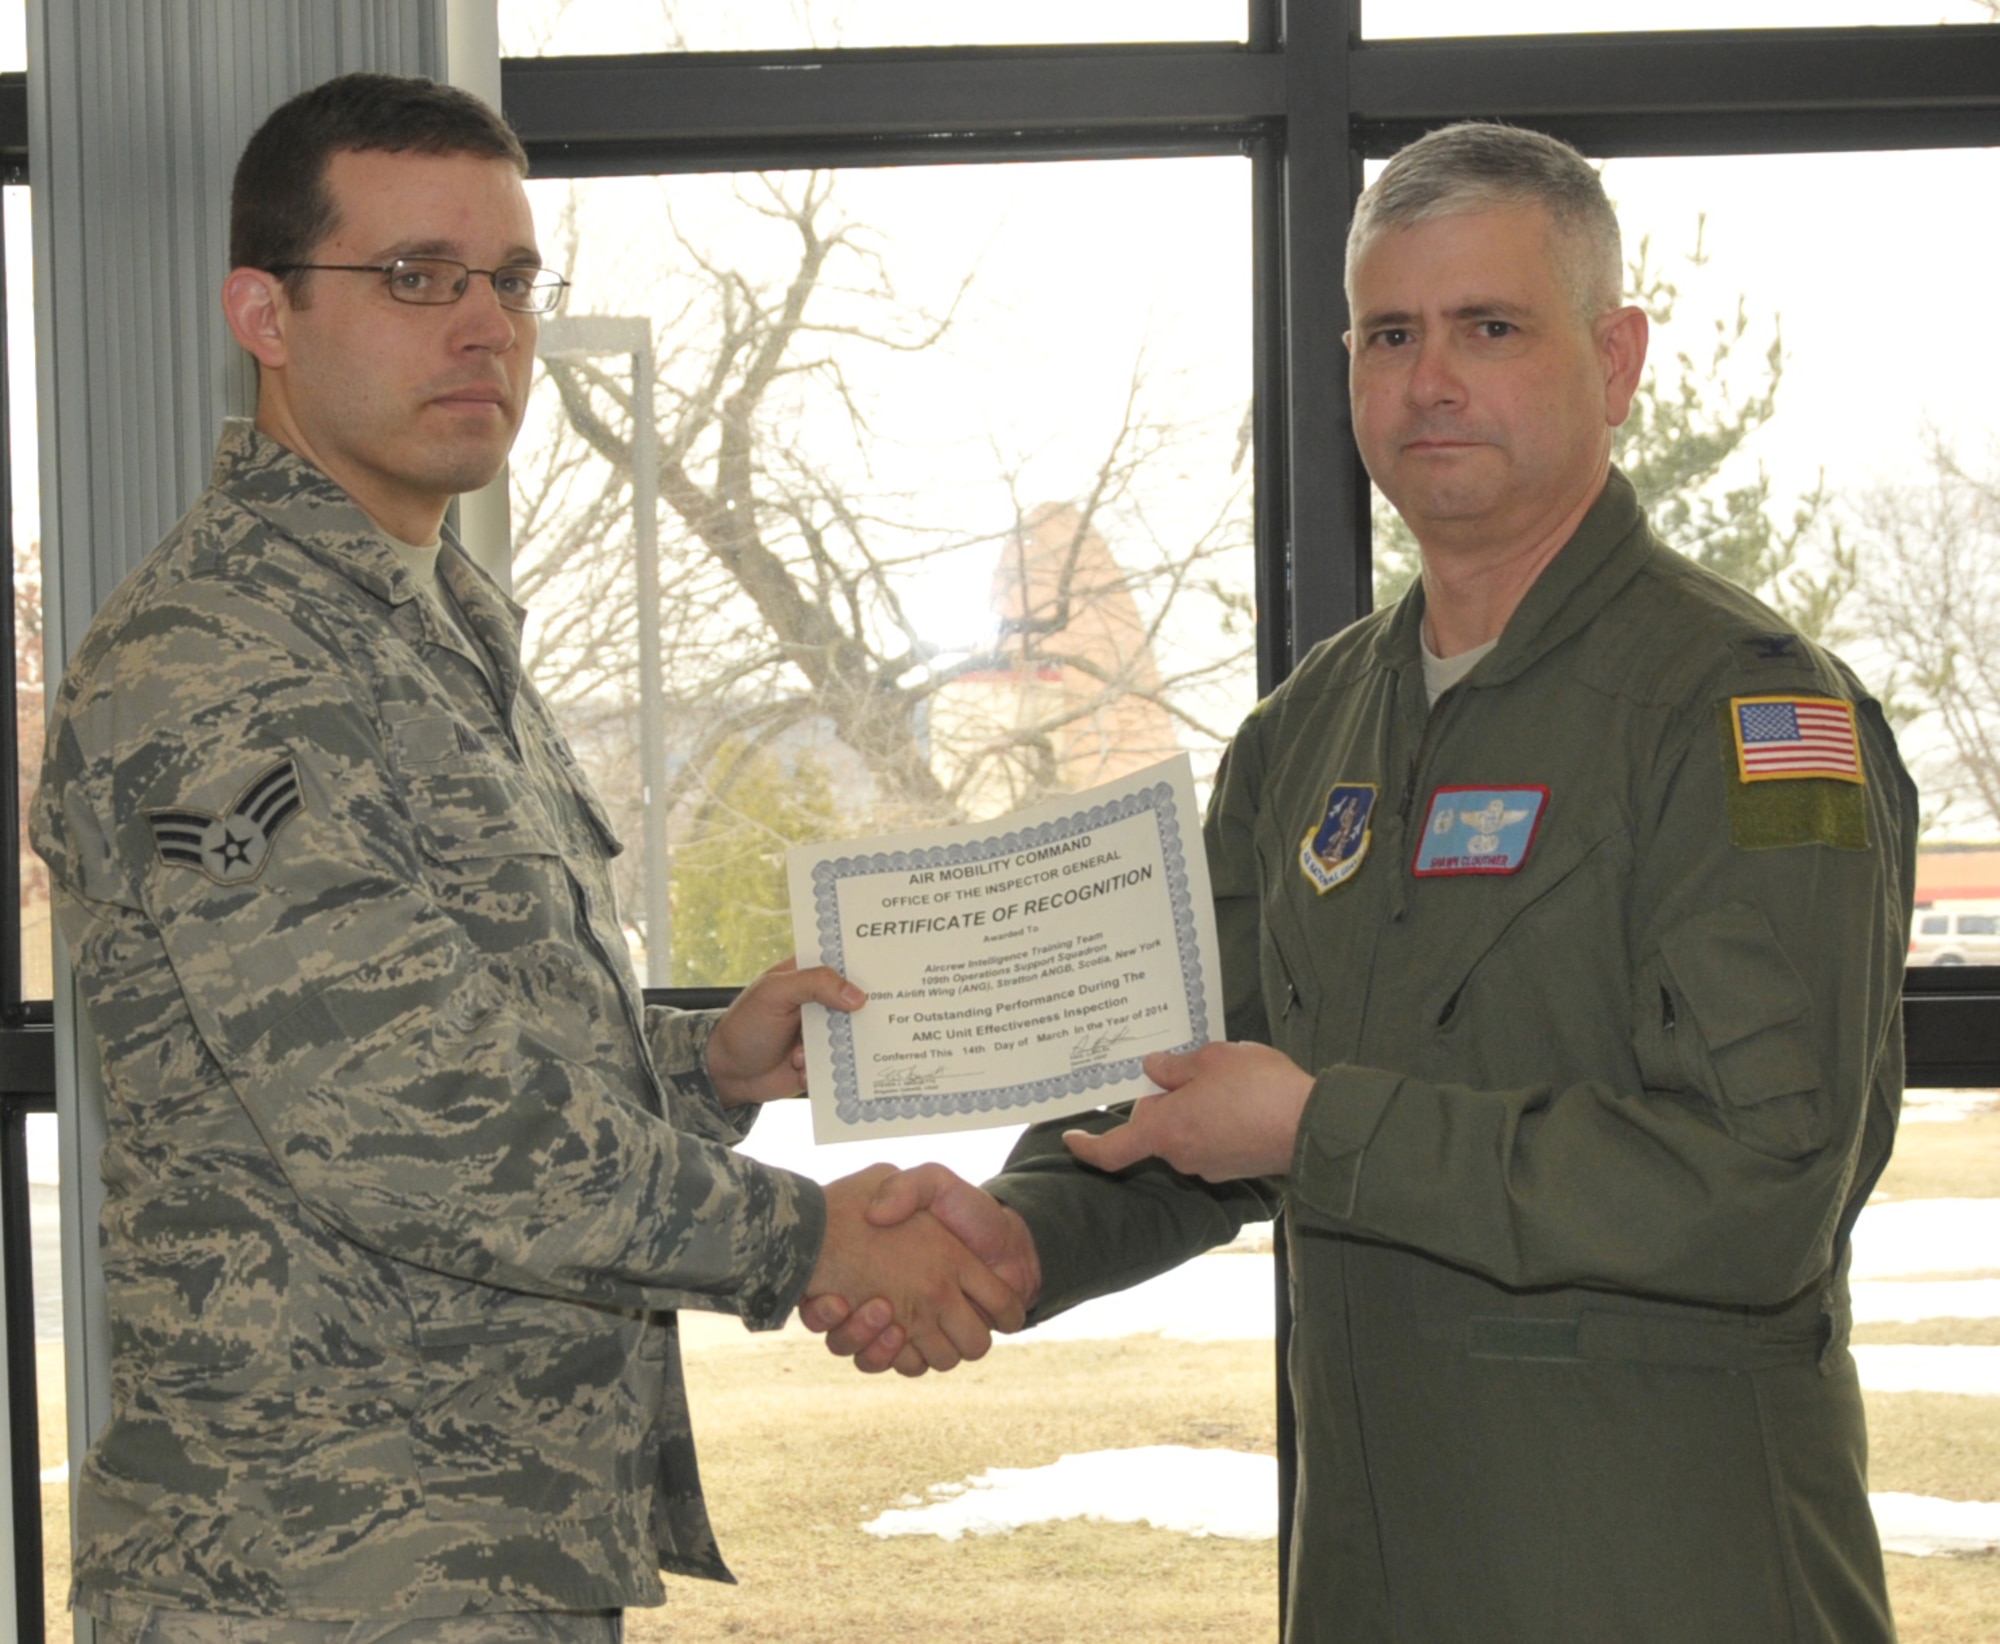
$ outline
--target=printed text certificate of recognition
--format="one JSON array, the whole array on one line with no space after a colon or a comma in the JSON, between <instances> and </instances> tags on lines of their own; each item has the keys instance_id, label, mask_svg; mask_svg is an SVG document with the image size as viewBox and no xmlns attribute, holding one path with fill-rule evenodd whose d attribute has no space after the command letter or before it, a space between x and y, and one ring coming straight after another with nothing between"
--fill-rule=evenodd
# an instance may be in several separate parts
<instances>
[{"instance_id":1,"label":"printed text certificate of recognition","mask_svg":"<svg viewBox=\"0 0 2000 1644\"><path fill-rule=\"evenodd\" d=\"M868 1005L851 1015L807 1005L804 1032L816 1139L825 1142L969 1129L1063 1116L1153 1091L1140 1059L1153 1051L1191 1049L1222 1035L1214 912L1188 760L1183 755L1111 784L1041 804L993 822L836 845L800 846L787 854L798 963L832 965L869 992Z\"/></svg>"}]
</instances>

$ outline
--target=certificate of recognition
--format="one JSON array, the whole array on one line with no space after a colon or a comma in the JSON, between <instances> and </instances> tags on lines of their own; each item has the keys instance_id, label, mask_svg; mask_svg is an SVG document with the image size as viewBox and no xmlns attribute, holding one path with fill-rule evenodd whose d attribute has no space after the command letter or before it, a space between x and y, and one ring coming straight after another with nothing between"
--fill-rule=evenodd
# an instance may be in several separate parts
<instances>
[{"instance_id":1,"label":"certificate of recognition","mask_svg":"<svg viewBox=\"0 0 2000 1644\"><path fill-rule=\"evenodd\" d=\"M1140 1064L1150 1052L1192 1049L1221 1035L1221 1000L1213 910L1188 761L1184 755L1109 785L1040 804L994 822L843 844L794 847L787 856L798 963L833 965L869 993L869 1003L852 1015L807 1005L804 1032L816 1138L823 1142L967 1129L1058 1117L1154 1091Z\"/></svg>"}]
</instances>

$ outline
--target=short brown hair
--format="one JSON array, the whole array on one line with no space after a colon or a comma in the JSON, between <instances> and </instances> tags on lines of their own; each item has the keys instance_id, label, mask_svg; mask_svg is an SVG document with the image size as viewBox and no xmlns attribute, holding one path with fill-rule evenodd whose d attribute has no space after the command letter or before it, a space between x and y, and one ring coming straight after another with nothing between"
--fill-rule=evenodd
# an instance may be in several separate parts
<instances>
[{"instance_id":1,"label":"short brown hair","mask_svg":"<svg viewBox=\"0 0 2000 1644\"><path fill-rule=\"evenodd\" d=\"M330 157L344 151L377 151L472 156L509 161L526 176L527 156L514 132L494 109L470 93L429 79L359 71L338 77L293 97L273 111L250 138L236 168L231 199L229 252L232 266L270 270L305 261L337 225L338 213L325 181ZM302 298L306 273L288 274L285 286L295 302Z\"/></svg>"}]
</instances>

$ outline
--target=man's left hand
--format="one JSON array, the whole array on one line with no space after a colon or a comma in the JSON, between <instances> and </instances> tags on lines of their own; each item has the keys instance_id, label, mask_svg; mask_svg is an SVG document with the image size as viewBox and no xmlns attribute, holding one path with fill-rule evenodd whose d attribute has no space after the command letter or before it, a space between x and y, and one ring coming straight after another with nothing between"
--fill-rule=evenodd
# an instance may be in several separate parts
<instances>
[{"instance_id":1,"label":"man's left hand","mask_svg":"<svg viewBox=\"0 0 2000 1644\"><path fill-rule=\"evenodd\" d=\"M1104 1170L1117 1171L1156 1155L1177 1170L1212 1181L1289 1173L1300 1118L1315 1081L1312 1076L1272 1047L1252 1043L1214 1042L1190 1053L1156 1053L1144 1059L1145 1074L1163 1087L1164 1094L1143 1097L1134 1105L1128 1122L1102 1134L1066 1131L1062 1140L1079 1160Z\"/></svg>"},{"instance_id":2,"label":"man's left hand","mask_svg":"<svg viewBox=\"0 0 2000 1644\"><path fill-rule=\"evenodd\" d=\"M790 957L763 973L744 989L721 1016L708 1039L704 1059L711 1084L722 1106L731 1107L795 1096L804 1089L805 1055L800 1026L802 1005L813 1001L834 1010L853 1011L865 1003L866 993L827 966L801 970Z\"/></svg>"}]
</instances>

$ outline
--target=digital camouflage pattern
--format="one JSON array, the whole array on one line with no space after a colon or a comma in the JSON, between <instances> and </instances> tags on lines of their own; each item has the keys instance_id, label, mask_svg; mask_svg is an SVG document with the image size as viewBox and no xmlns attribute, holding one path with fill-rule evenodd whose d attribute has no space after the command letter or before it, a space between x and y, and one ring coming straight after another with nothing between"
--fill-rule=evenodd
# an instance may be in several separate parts
<instances>
[{"instance_id":1,"label":"digital camouflage pattern","mask_svg":"<svg viewBox=\"0 0 2000 1644\"><path fill-rule=\"evenodd\" d=\"M1286 1635L1291 1644L1600 1644L1885 1644L1892 1636L1868 1495L1862 1403L1847 1339L1846 1237L1891 1147L1903 1082L1900 994L1914 876L1915 796L1882 715L1848 670L1751 598L1661 547L1618 474L1473 672L1429 706L1421 666L1422 588L1317 648L1251 716L1231 745L1206 825L1230 1037L1271 1042L1316 1076L1285 1188L1295 1326L1290 1361L1300 1467ZM995 1189L1028 1218L1043 1256L1044 1309L1178 1261L1243 1209L1246 1183L1218 1192L1151 1166L1116 1181L1082 1171L1049 1132L1031 1132ZM1774 692L1854 702L1866 784L1826 783L1865 797L1865 836L1829 835L1810 811L1774 817L1753 849L1733 837L1736 750L1717 705ZM1451 789L1548 791L1532 841L1510 871L1419 872L1420 833ZM1375 787L1367 854L1331 889L1301 870L1301 845L1338 788Z\"/></svg>"},{"instance_id":2,"label":"digital camouflage pattern","mask_svg":"<svg viewBox=\"0 0 2000 1644\"><path fill-rule=\"evenodd\" d=\"M804 1287L824 1230L824 1199L813 1183L731 1153L740 1126L715 1103L699 1064L711 1018L644 1009L613 904L606 817L520 665L520 613L452 546L439 559L443 579L492 663L498 696L462 635L338 486L243 422L225 430L210 488L102 610L66 674L33 820L104 1067L109 1113L102 1247L113 1329L113 1414L77 1480L77 1597L316 1618L656 1604L659 1567L727 1580L702 1508L672 1309L737 1311L752 1327L780 1324Z\"/></svg>"}]
</instances>

